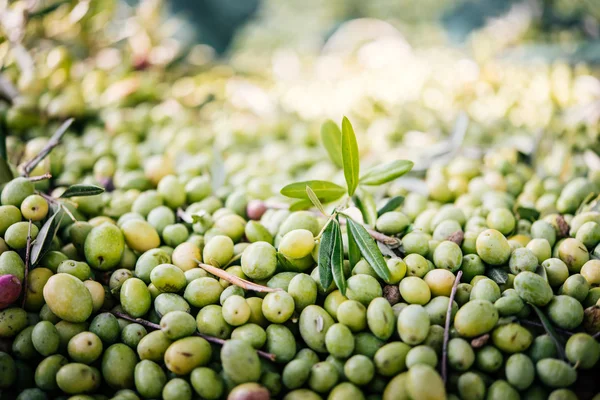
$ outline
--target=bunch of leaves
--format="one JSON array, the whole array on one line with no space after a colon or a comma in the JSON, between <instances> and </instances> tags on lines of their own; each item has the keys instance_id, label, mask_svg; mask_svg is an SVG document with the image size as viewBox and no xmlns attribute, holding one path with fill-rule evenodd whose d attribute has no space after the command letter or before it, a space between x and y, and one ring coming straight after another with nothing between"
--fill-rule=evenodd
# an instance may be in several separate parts
<instances>
[{"instance_id":1,"label":"bunch of leaves","mask_svg":"<svg viewBox=\"0 0 600 400\"><path fill-rule=\"evenodd\" d=\"M344 256L341 224L345 221L348 244L348 256L351 267L355 266L362 256L371 266L382 280L386 281L390 279L390 272L380 249L367 229L343 211L350 205L356 206L361 212L364 221L373 227L378 216L386 212L396 209L404 201L401 196L392 198L381 209L377 210L374 199L368 190L363 190L363 186L379 186L395 180L411 170L414 164L407 160L398 160L371 168L364 174L360 175L359 150L354 130L349 120L344 116L341 130L332 120L324 123L321 132L322 142L332 162L343 171L346 183L346 188L332 182L323 180L314 180L291 183L280 190L282 195L297 200L291 205L290 210L302 209L313 206L326 216L324 204L339 201L330 215L322 231L317 237L320 241L318 260L320 282L325 289L334 282L340 291L345 295L347 285L343 271Z\"/></svg>"}]
</instances>

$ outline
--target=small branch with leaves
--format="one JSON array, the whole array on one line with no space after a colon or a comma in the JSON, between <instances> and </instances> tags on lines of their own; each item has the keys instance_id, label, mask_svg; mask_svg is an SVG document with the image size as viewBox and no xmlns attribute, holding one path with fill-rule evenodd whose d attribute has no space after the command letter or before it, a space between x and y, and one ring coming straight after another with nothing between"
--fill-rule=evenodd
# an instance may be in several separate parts
<instances>
[{"instance_id":1,"label":"small branch with leaves","mask_svg":"<svg viewBox=\"0 0 600 400\"><path fill-rule=\"evenodd\" d=\"M303 181L290 184L281 189L281 194L296 201L289 207L291 211L316 207L320 214L328 216L327 222L316 238L320 243L318 262L320 283L326 289L334 282L343 295L347 289L343 268L344 257L341 224L347 224L348 251L351 267L355 266L362 256L371 266L382 280L386 281L390 280L390 272L382 253L375 240L389 246L397 246L401 243L397 238L391 237L364 226L343 211L352 204L357 207L368 225L374 226L378 216L394 210L402 204L404 198L400 196L390 199L385 206L377 210L373 196L363 186L378 186L392 181L412 170L413 162L406 160L398 160L372 168L361 176L360 172L359 151L355 133L350 121L344 116L341 129L332 121L328 121L323 124L321 132L322 141L331 160L337 167L342 168L346 183L346 188L332 182L320 180ZM323 205L337 200L341 201L330 215L326 213Z\"/></svg>"}]
</instances>

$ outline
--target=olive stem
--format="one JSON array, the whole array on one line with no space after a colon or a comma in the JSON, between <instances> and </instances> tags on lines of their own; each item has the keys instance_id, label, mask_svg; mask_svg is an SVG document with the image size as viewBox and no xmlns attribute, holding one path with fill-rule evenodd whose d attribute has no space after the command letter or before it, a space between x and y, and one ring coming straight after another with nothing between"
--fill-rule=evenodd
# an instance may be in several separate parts
<instances>
[{"instance_id":1,"label":"olive stem","mask_svg":"<svg viewBox=\"0 0 600 400\"><path fill-rule=\"evenodd\" d=\"M274 292L282 290L278 288L272 288L260 285L254 283L241 278L229 273L222 269L212 266L213 265L204 264L196 260L201 268L210 273L216 276L244 289L259 292Z\"/></svg>"},{"instance_id":2,"label":"olive stem","mask_svg":"<svg viewBox=\"0 0 600 400\"><path fill-rule=\"evenodd\" d=\"M42 175L33 177L27 177L27 178L30 182L34 182L46 180L52 178L52 175L49 173L47 173Z\"/></svg>"},{"instance_id":3,"label":"olive stem","mask_svg":"<svg viewBox=\"0 0 600 400\"><path fill-rule=\"evenodd\" d=\"M30 266L31 241L31 231L32 221L30 218L28 226L28 231L26 247L25 264L24 279L23 286L23 290L22 307L24 307L28 288L28 274Z\"/></svg>"},{"instance_id":4,"label":"olive stem","mask_svg":"<svg viewBox=\"0 0 600 400\"><path fill-rule=\"evenodd\" d=\"M193 223L193 219L181 208L178 208L177 211L177 217L178 217L184 222L191 224Z\"/></svg>"},{"instance_id":5,"label":"olive stem","mask_svg":"<svg viewBox=\"0 0 600 400\"><path fill-rule=\"evenodd\" d=\"M40 152L23 166L23 172L25 176L29 176L31 172L60 142L60 141L68 129L74 121L74 118L69 118L61 125L53 135L48 142Z\"/></svg>"},{"instance_id":6,"label":"olive stem","mask_svg":"<svg viewBox=\"0 0 600 400\"><path fill-rule=\"evenodd\" d=\"M145 327L149 328L153 330L161 330L160 325L151 322L140 318L136 318L132 317L127 314L115 311L109 311L112 315L130 322L137 323ZM221 345L225 345L226 340L196 332L193 335L198 336L203 338L209 342ZM259 350L257 350L258 355L262 357L271 361L275 361L277 357L273 354Z\"/></svg>"},{"instance_id":7,"label":"olive stem","mask_svg":"<svg viewBox=\"0 0 600 400\"><path fill-rule=\"evenodd\" d=\"M326 222L319 233L315 238L318 242L322 236L322 235L327 227L335 217L337 214L335 211L333 214L329 216Z\"/></svg>"},{"instance_id":8,"label":"olive stem","mask_svg":"<svg viewBox=\"0 0 600 400\"><path fill-rule=\"evenodd\" d=\"M442 357L441 372L442 378L445 384L447 381L447 366L448 348L448 344L450 333L450 323L452 311L452 307L455 296L456 295L457 287L463 274L462 271L458 271L450 294L445 323L443 341L443 350Z\"/></svg>"}]
</instances>

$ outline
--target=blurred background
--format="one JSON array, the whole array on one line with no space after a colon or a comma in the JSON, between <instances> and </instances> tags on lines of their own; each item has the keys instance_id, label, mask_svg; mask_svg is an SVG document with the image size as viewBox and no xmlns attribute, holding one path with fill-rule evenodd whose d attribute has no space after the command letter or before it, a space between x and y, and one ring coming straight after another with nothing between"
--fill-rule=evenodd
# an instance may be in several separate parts
<instances>
[{"instance_id":1,"label":"blurred background","mask_svg":"<svg viewBox=\"0 0 600 400\"><path fill-rule=\"evenodd\" d=\"M414 158L425 167L432 159L466 147L474 152L496 146L515 146L523 157L541 153L539 165L550 175L574 173L591 159L571 156L589 149L600 153L599 123L600 117L600 2L596 0L442 0L141 0L26 0L14 1L0 0L0 94L17 105L6 110L6 124L11 131L34 136L40 119L49 124L73 115L79 123L94 121L111 135L124 130L134 135L157 137L156 146L180 140L182 149L192 137L196 148L215 146L233 155L238 149L259 154L288 152L297 167L325 154L305 152L318 144L320 126L329 117L338 123L347 114L355 126L366 165L376 159Z\"/></svg>"}]
</instances>

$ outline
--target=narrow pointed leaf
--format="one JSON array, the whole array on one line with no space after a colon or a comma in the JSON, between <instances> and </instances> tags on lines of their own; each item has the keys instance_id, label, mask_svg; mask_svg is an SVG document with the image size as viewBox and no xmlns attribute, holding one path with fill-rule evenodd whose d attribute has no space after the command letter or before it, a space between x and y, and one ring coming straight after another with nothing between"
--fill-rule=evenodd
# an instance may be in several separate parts
<instances>
[{"instance_id":1,"label":"narrow pointed leaf","mask_svg":"<svg viewBox=\"0 0 600 400\"><path fill-rule=\"evenodd\" d=\"M92 196L97 195L102 193L106 190L100 186L85 184L76 184L69 187L60 197L65 198L73 197L78 196L80 197L85 196Z\"/></svg>"},{"instance_id":2,"label":"narrow pointed leaf","mask_svg":"<svg viewBox=\"0 0 600 400\"><path fill-rule=\"evenodd\" d=\"M330 222L321 236L318 258L318 264L320 281L321 285L325 290L330 287L333 280L332 269L332 257L335 244L335 234L337 222L335 220Z\"/></svg>"},{"instance_id":3,"label":"narrow pointed leaf","mask_svg":"<svg viewBox=\"0 0 600 400\"><path fill-rule=\"evenodd\" d=\"M565 347L564 341L562 337L556 332L550 320L546 316L540 308L533 304L529 303L529 305L533 308L540 320L546 332L552 339L555 345L557 352L561 360L566 360Z\"/></svg>"},{"instance_id":4,"label":"narrow pointed leaf","mask_svg":"<svg viewBox=\"0 0 600 400\"><path fill-rule=\"evenodd\" d=\"M508 281L508 274L504 269L500 268L491 268L488 272L487 276L492 280L499 285L504 284Z\"/></svg>"},{"instance_id":5,"label":"narrow pointed leaf","mask_svg":"<svg viewBox=\"0 0 600 400\"><path fill-rule=\"evenodd\" d=\"M403 196L397 196L390 199L389 199L387 203L377 211L377 215L380 216L385 213L388 212L393 211L403 204L404 198Z\"/></svg>"},{"instance_id":6,"label":"narrow pointed leaf","mask_svg":"<svg viewBox=\"0 0 600 400\"><path fill-rule=\"evenodd\" d=\"M213 192L216 192L219 188L223 186L226 180L226 172L224 162L220 151L216 147L213 151L213 158L210 169L211 184Z\"/></svg>"},{"instance_id":7,"label":"narrow pointed leaf","mask_svg":"<svg viewBox=\"0 0 600 400\"><path fill-rule=\"evenodd\" d=\"M353 195L357 187L359 179L359 158L358 147L355 134L352 126L349 120L344 116L342 123L342 138L341 142L342 148L342 157L344 174L347 185L348 193L351 197Z\"/></svg>"},{"instance_id":8,"label":"narrow pointed leaf","mask_svg":"<svg viewBox=\"0 0 600 400\"><path fill-rule=\"evenodd\" d=\"M363 226L357 223L351 219L347 217L347 227L351 230L361 254L376 272L379 277L386 281L390 279L390 272L384 259L380 251L375 242Z\"/></svg>"},{"instance_id":9,"label":"narrow pointed leaf","mask_svg":"<svg viewBox=\"0 0 600 400\"><path fill-rule=\"evenodd\" d=\"M55 213L44 223L31 247L31 266L35 265L45 254L50 249L53 240L57 233L64 214L64 212L60 211Z\"/></svg>"},{"instance_id":10,"label":"narrow pointed leaf","mask_svg":"<svg viewBox=\"0 0 600 400\"><path fill-rule=\"evenodd\" d=\"M367 185L380 185L398 178L410 171L414 165L413 161L405 160L397 160L389 163L377 166L371 169L360 178L360 183Z\"/></svg>"},{"instance_id":11,"label":"narrow pointed leaf","mask_svg":"<svg viewBox=\"0 0 600 400\"><path fill-rule=\"evenodd\" d=\"M377 219L377 214L376 205L374 200L371 194L365 191L359 191L359 195L354 195L353 200L356 206L360 211L363 217L363 221L368 225L374 227Z\"/></svg>"},{"instance_id":12,"label":"narrow pointed leaf","mask_svg":"<svg viewBox=\"0 0 600 400\"><path fill-rule=\"evenodd\" d=\"M278 262L285 272L286 271L295 271L296 269L286 257L282 254L278 252L276 254Z\"/></svg>"},{"instance_id":13,"label":"narrow pointed leaf","mask_svg":"<svg viewBox=\"0 0 600 400\"><path fill-rule=\"evenodd\" d=\"M520 219L525 219L527 220L534 221L538 219L541 213L537 210L532 208L523 207L519 207L517 208L517 212L518 214Z\"/></svg>"},{"instance_id":14,"label":"narrow pointed leaf","mask_svg":"<svg viewBox=\"0 0 600 400\"><path fill-rule=\"evenodd\" d=\"M303 199L304 200L298 200L291 204L289 208L289 211L297 211L306 210L310 208L312 204L311 200L307 200Z\"/></svg>"},{"instance_id":15,"label":"narrow pointed leaf","mask_svg":"<svg viewBox=\"0 0 600 400\"><path fill-rule=\"evenodd\" d=\"M342 134L339 128L336 123L328 119L322 126L321 131L321 136L322 142L331 160L334 164L340 168L343 168L342 151L341 138Z\"/></svg>"},{"instance_id":16,"label":"narrow pointed leaf","mask_svg":"<svg viewBox=\"0 0 600 400\"><path fill-rule=\"evenodd\" d=\"M5 158L1 157L0 158L0 185L6 183L10 181L14 178L14 176L10 167L8 163Z\"/></svg>"},{"instance_id":17,"label":"narrow pointed leaf","mask_svg":"<svg viewBox=\"0 0 600 400\"><path fill-rule=\"evenodd\" d=\"M334 183L327 181L313 180L311 181L305 181L293 183L286 186L281 189L281 194L287 197L299 199L310 200L306 191L307 186L311 188L321 202L327 203L338 199L346 193L344 188Z\"/></svg>"},{"instance_id":18,"label":"narrow pointed leaf","mask_svg":"<svg viewBox=\"0 0 600 400\"><path fill-rule=\"evenodd\" d=\"M325 215L326 214L324 208L322 204L315 193L314 192L309 186L306 186L306 191L309 198L309 199L312 203L321 213Z\"/></svg>"},{"instance_id":19,"label":"narrow pointed leaf","mask_svg":"<svg viewBox=\"0 0 600 400\"><path fill-rule=\"evenodd\" d=\"M348 256L351 268L353 268L359 262L361 258L361 254L355 239L353 235L351 230L347 227L348 249Z\"/></svg>"},{"instance_id":20,"label":"narrow pointed leaf","mask_svg":"<svg viewBox=\"0 0 600 400\"><path fill-rule=\"evenodd\" d=\"M335 237L332 255L331 260L331 267L333 275L333 279L336 285L340 291L342 295L345 295L347 286L346 281L344 274L343 261L343 246L341 230L339 223L335 220L334 227L334 233Z\"/></svg>"}]
</instances>

